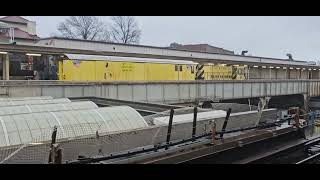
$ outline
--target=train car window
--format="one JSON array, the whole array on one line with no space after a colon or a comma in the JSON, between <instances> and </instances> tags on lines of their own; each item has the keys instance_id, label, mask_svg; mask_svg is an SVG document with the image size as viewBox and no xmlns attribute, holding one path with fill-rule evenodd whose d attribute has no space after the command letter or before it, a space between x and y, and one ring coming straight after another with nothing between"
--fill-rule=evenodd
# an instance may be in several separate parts
<instances>
[{"instance_id":1,"label":"train car window","mask_svg":"<svg viewBox=\"0 0 320 180\"><path fill-rule=\"evenodd\" d=\"M191 73L194 74L194 66L191 66Z\"/></svg>"},{"instance_id":2,"label":"train car window","mask_svg":"<svg viewBox=\"0 0 320 180\"><path fill-rule=\"evenodd\" d=\"M182 71L182 65L175 65L175 71Z\"/></svg>"},{"instance_id":3,"label":"train car window","mask_svg":"<svg viewBox=\"0 0 320 180\"><path fill-rule=\"evenodd\" d=\"M178 71L178 65L175 65L175 71Z\"/></svg>"}]
</instances>

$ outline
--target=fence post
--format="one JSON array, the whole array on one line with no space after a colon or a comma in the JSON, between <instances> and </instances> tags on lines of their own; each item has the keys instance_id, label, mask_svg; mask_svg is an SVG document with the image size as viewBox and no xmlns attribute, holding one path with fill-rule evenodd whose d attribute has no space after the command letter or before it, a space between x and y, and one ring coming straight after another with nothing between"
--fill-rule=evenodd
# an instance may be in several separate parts
<instances>
[{"instance_id":1,"label":"fence post","mask_svg":"<svg viewBox=\"0 0 320 180\"><path fill-rule=\"evenodd\" d=\"M196 134L197 119L197 107L194 107L194 114L193 123L192 134L193 142Z\"/></svg>"},{"instance_id":2,"label":"fence post","mask_svg":"<svg viewBox=\"0 0 320 180\"><path fill-rule=\"evenodd\" d=\"M222 129L222 133L220 134L220 138L223 138L224 133L226 129L229 118L232 110L230 107L227 112L227 113Z\"/></svg>"},{"instance_id":3,"label":"fence post","mask_svg":"<svg viewBox=\"0 0 320 180\"><path fill-rule=\"evenodd\" d=\"M49 164L62 164L62 150L56 142L57 130L57 126L54 126L54 129L52 134L51 141L49 157Z\"/></svg>"},{"instance_id":4,"label":"fence post","mask_svg":"<svg viewBox=\"0 0 320 180\"><path fill-rule=\"evenodd\" d=\"M212 122L211 120L211 125L212 139L212 145L216 144L215 143L216 129L216 123L214 119Z\"/></svg>"},{"instance_id":5,"label":"fence post","mask_svg":"<svg viewBox=\"0 0 320 180\"><path fill-rule=\"evenodd\" d=\"M173 121L174 109L172 108L170 112L170 116L168 128L167 134L166 145L166 149L165 147L166 151L168 148L171 136L172 125Z\"/></svg>"}]
</instances>

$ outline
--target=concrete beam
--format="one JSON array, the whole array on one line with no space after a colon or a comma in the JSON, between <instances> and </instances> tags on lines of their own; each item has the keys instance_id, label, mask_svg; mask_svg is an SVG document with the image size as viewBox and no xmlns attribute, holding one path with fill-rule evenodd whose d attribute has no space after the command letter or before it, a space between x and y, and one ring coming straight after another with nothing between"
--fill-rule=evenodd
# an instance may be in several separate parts
<instances>
[{"instance_id":1,"label":"concrete beam","mask_svg":"<svg viewBox=\"0 0 320 180\"><path fill-rule=\"evenodd\" d=\"M209 101L214 99L219 100L238 99L242 99L260 97L267 97L288 95L301 94L307 94L311 97L316 96L320 96L320 80L253 80L235 81L229 80L231 81L179 81L129 82L81 82L59 81L0 81L0 91L9 92L9 96L15 96L19 97L24 96L51 96L56 98L69 97L78 97L91 96L124 100L133 99L137 101L160 103L170 104L171 103L177 103L194 102L195 100L204 101Z\"/></svg>"},{"instance_id":2,"label":"concrete beam","mask_svg":"<svg viewBox=\"0 0 320 180\"><path fill-rule=\"evenodd\" d=\"M310 106L310 96L309 98L308 94L303 94L304 100L304 110L308 112L309 112Z\"/></svg>"}]
</instances>

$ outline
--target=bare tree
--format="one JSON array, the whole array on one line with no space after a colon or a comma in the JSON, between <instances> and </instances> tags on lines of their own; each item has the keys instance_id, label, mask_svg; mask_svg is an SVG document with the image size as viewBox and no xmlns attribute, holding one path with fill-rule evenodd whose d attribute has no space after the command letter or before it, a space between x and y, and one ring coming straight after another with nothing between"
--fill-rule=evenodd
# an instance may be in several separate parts
<instances>
[{"instance_id":1,"label":"bare tree","mask_svg":"<svg viewBox=\"0 0 320 180\"><path fill-rule=\"evenodd\" d=\"M140 39L141 31L139 27L137 22L134 17L130 16L113 16L111 17L112 23L110 35L112 39L112 41L120 43L131 44L139 44Z\"/></svg>"},{"instance_id":2,"label":"bare tree","mask_svg":"<svg viewBox=\"0 0 320 180\"><path fill-rule=\"evenodd\" d=\"M100 40L109 41L109 33L107 32L106 25L97 18L98 17L92 16L70 16L69 18L64 21L66 22L61 22L58 26L58 30L59 30L63 37L79 39L92 40Z\"/></svg>"}]
</instances>

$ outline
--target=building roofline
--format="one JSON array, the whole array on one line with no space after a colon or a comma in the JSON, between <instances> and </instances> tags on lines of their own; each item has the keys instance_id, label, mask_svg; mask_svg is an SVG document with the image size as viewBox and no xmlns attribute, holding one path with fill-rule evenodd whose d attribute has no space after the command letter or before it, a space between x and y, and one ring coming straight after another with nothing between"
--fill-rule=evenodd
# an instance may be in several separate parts
<instances>
[{"instance_id":1,"label":"building roofline","mask_svg":"<svg viewBox=\"0 0 320 180\"><path fill-rule=\"evenodd\" d=\"M54 36L52 37L42 38L38 39L38 41L45 40L50 40L54 39L63 40L77 41L82 42L87 42L104 44L115 45L129 46L134 47L139 47L150 48L168 50L172 50L186 52L202 53L211 54L221 55L225 55L226 54L217 53L203 52L188 50L177 49L164 47L160 47L147 45L126 44L122 43L106 42L102 41L90 40L77 39ZM234 54L230 56L247 57L256 58L267 59L280 60L284 61L303 62L309 62L311 61L295 60L295 59L293 60L277 58L268 57L258 56L246 56L235 54Z\"/></svg>"},{"instance_id":2,"label":"building roofline","mask_svg":"<svg viewBox=\"0 0 320 180\"><path fill-rule=\"evenodd\" d=\"M208 46L219 49L223 49L223 48L210 45L211 44L201 43L199 44L182 44L179 46L183 46L181 47L186 46Z\"/></svg>"},{"instance_id":3,"label":"building roofline","mask_svg":"<svg viewBox=\"0 0 320 180\"><path fill-rule=\"evenodd\" d=\"M25 33L29 35L31 37L29 38L25 38L17 36L15 36L15 39L20 39L35 40L37 41L41 38L37 35L33 35L29 33L26 31L19 29L21 28L14 27L14 30L17 30Z\"/></svg>"},{"instance_id":4,"label":"building roofline","mask_svg":"<svg viewBox=\"0 0 320 180\"><path fill-rule=\"evenodd\" d=\"M26 25L28 23L16 22L3 20L0 19L1 22L3 22L15 24L21 24Z\"/></svg>"},{"instance_id":5,"label":"building roofline","mask_svg":"<svg viewBox=\"0 0 320 180\"><path fill-rule=\"evenodd\" d=\"M19 24L29 24L27 23L32 21L27 20L29 19L24 18L21 16L19 16L20 18L26 21L27 22L20 22L12 21L5 19L9 16L5 16L5 17L0 18L0 21L5 22L7 22Z\"/></svg>"}]
</instances>

